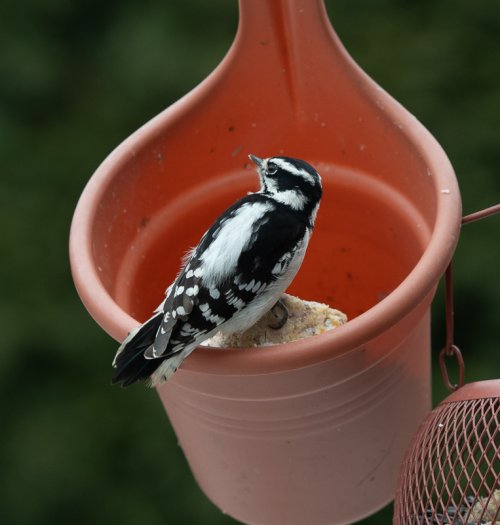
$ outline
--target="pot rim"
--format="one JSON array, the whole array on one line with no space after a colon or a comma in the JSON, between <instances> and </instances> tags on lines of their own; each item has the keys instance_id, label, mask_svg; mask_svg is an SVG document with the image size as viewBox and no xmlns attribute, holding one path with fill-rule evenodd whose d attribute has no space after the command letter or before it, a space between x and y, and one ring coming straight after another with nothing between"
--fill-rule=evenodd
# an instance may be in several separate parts
<instances>
[{"instance_id":1,"label":"pot rim","mask_svg":"<svg viewBox=\"0 0 500 525\"><path fill-rule=\"evenodd\" d=\"M367 82L365 95L386 101L384 111L392 122L399 123L398 128L415 147L433 175L437 206L436 218L429 242L421 258L405 279L386 297L367 311L335 330L301 340L270 347L242 349L216 349L200 346L182 365L185 370L209 373L237 374L241 375L276 372L281 370L299 368L339 356L366 343L392 326L418 306L438 282L452 257L458 240L461 221L461 199L457 181L450 162L440 145L419 121L369 78L365 77ZM119 342L139 323L118 306L104 287L93 259L92 226L101 198L126 163L164 128L183 116L184 111L200 100L202 90L195 90L151 120L122 142L102 163L88 182L76 206L70 233L70 259L73 278L81 300L97 323Z\"/></svg>"}]
</instances>

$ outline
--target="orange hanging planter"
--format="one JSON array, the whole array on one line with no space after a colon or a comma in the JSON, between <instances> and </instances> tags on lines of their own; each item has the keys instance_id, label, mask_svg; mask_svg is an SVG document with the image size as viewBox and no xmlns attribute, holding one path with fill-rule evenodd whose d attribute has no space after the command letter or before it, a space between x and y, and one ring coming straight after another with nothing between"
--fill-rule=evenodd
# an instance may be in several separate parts
<instances>
[{"instance_id":1,"label":"orange hanging planter","mask_svg":"<svg viewBox=\"0 0 500 525\"><path fill-rule=\"evenodd\" d=\"M346 312L350 321L333 332L287 344L257 349L197 349L168 383L157 389L195 476L203 490L223 511L248 524L337 524L353 522L377 510L392 499L403 452L430 407L430 368L429 307L438 281L453 254L459 233L461 212L460 195L452 167L439 145L415 118L374 83L349 57L330 25L322 0L240 0L240 22L235 42L221 65L197 88L130 136L104 161L86 186L74 214L70 242L72 271L79 294L92 316L112 336L121 341L160 301L166 285L176 275L181 257L226 206L258 185L256 177L246 158L249 151L263 157L281 154L304 158L318 169L323 178L324 196L307 257L289 292L307 299L325 302Z\"/></svg>"}]
</instances>

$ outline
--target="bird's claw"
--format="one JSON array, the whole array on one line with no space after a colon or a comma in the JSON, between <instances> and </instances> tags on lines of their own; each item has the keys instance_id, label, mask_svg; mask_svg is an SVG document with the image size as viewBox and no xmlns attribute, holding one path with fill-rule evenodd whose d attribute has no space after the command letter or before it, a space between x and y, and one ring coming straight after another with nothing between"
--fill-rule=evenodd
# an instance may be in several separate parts
<instances>
[{"instance_id":1,"label":"bird's claw","mask_svg":"<svg viewBox=\"0 0 500 525\"><path fill-rule=\"evenodd\" d=\"M271 309L270 311L272 315L276 320L275 322L269 325L269 327L276 330L283 328L287 321L289 316L288 310L281 298Z\"/></svg>"}]
</instances>

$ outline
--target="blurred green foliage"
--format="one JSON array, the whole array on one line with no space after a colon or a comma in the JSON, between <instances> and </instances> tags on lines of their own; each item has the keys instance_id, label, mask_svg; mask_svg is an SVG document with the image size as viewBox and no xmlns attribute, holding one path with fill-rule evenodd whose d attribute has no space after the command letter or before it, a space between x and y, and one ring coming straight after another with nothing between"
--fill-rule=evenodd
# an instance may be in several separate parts
<instances>
[{"instance_id":1,"label":"blurred green foliage","mask_svg":"<svg viewBox=\"0 0 500 525\"><path fill-rule=\"evenodd\" d=\"M117 345L88 317L73 288L68 266L67 241L71 216L81 190L100 161L129 134L201 81L217 65L232 41L237 22L237 0L116 1L4 0L0 6L0 183L1 265L0 321L1 325L0 378L1 431L0 436L0 522L4 524L196 523L213 524L236 523L216 509L197 488L154 391L138 388L125 391L109 387L110 363ZM497 0L405 0L327 0L334 27L353 57L372 77L421 120L443 145L456 169L467 213L500 201L500 7ZM465 355L468 381L500 377L499 341L500 258L499 217L466 227L455 260L457 340ZM437 353L444 340L444 304L440 290L433 308L434 346ZM362 523L387 524L391 519L390 507ZM436 367L434 376L436 402L445 395Z\"/></svg>"}]
</instances>

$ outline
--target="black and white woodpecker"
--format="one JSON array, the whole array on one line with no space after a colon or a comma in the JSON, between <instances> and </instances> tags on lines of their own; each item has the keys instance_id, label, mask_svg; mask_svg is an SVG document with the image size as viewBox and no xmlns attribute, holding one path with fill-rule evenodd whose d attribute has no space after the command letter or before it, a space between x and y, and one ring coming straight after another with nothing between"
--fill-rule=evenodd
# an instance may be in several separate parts
<instances>
[{"instance_id":1,"label":"black and white woodpecker","mask_svg":"<svg viewBox=\"0 0 500 525\"><path fill-rule=\"evenodd\" d=\"M118 350L113 363L115 370L112 381L127 386L137 381L147 381L154 386L168 380L188 355L202 342L220 331L229 334L246 330L272 308L279 308L286 316L286 310L279 300L299 270L313 229L322 193L321 178L317 171L305 161L288 157L274 157L263 159L249 154L250 159L256 164L261 184L259 191L247 194L223 212L203 236L197 246L190 252L174 282L168 287L164 301L159 305L151 318L128 335Z\"/></svg>"}]
</instances>

